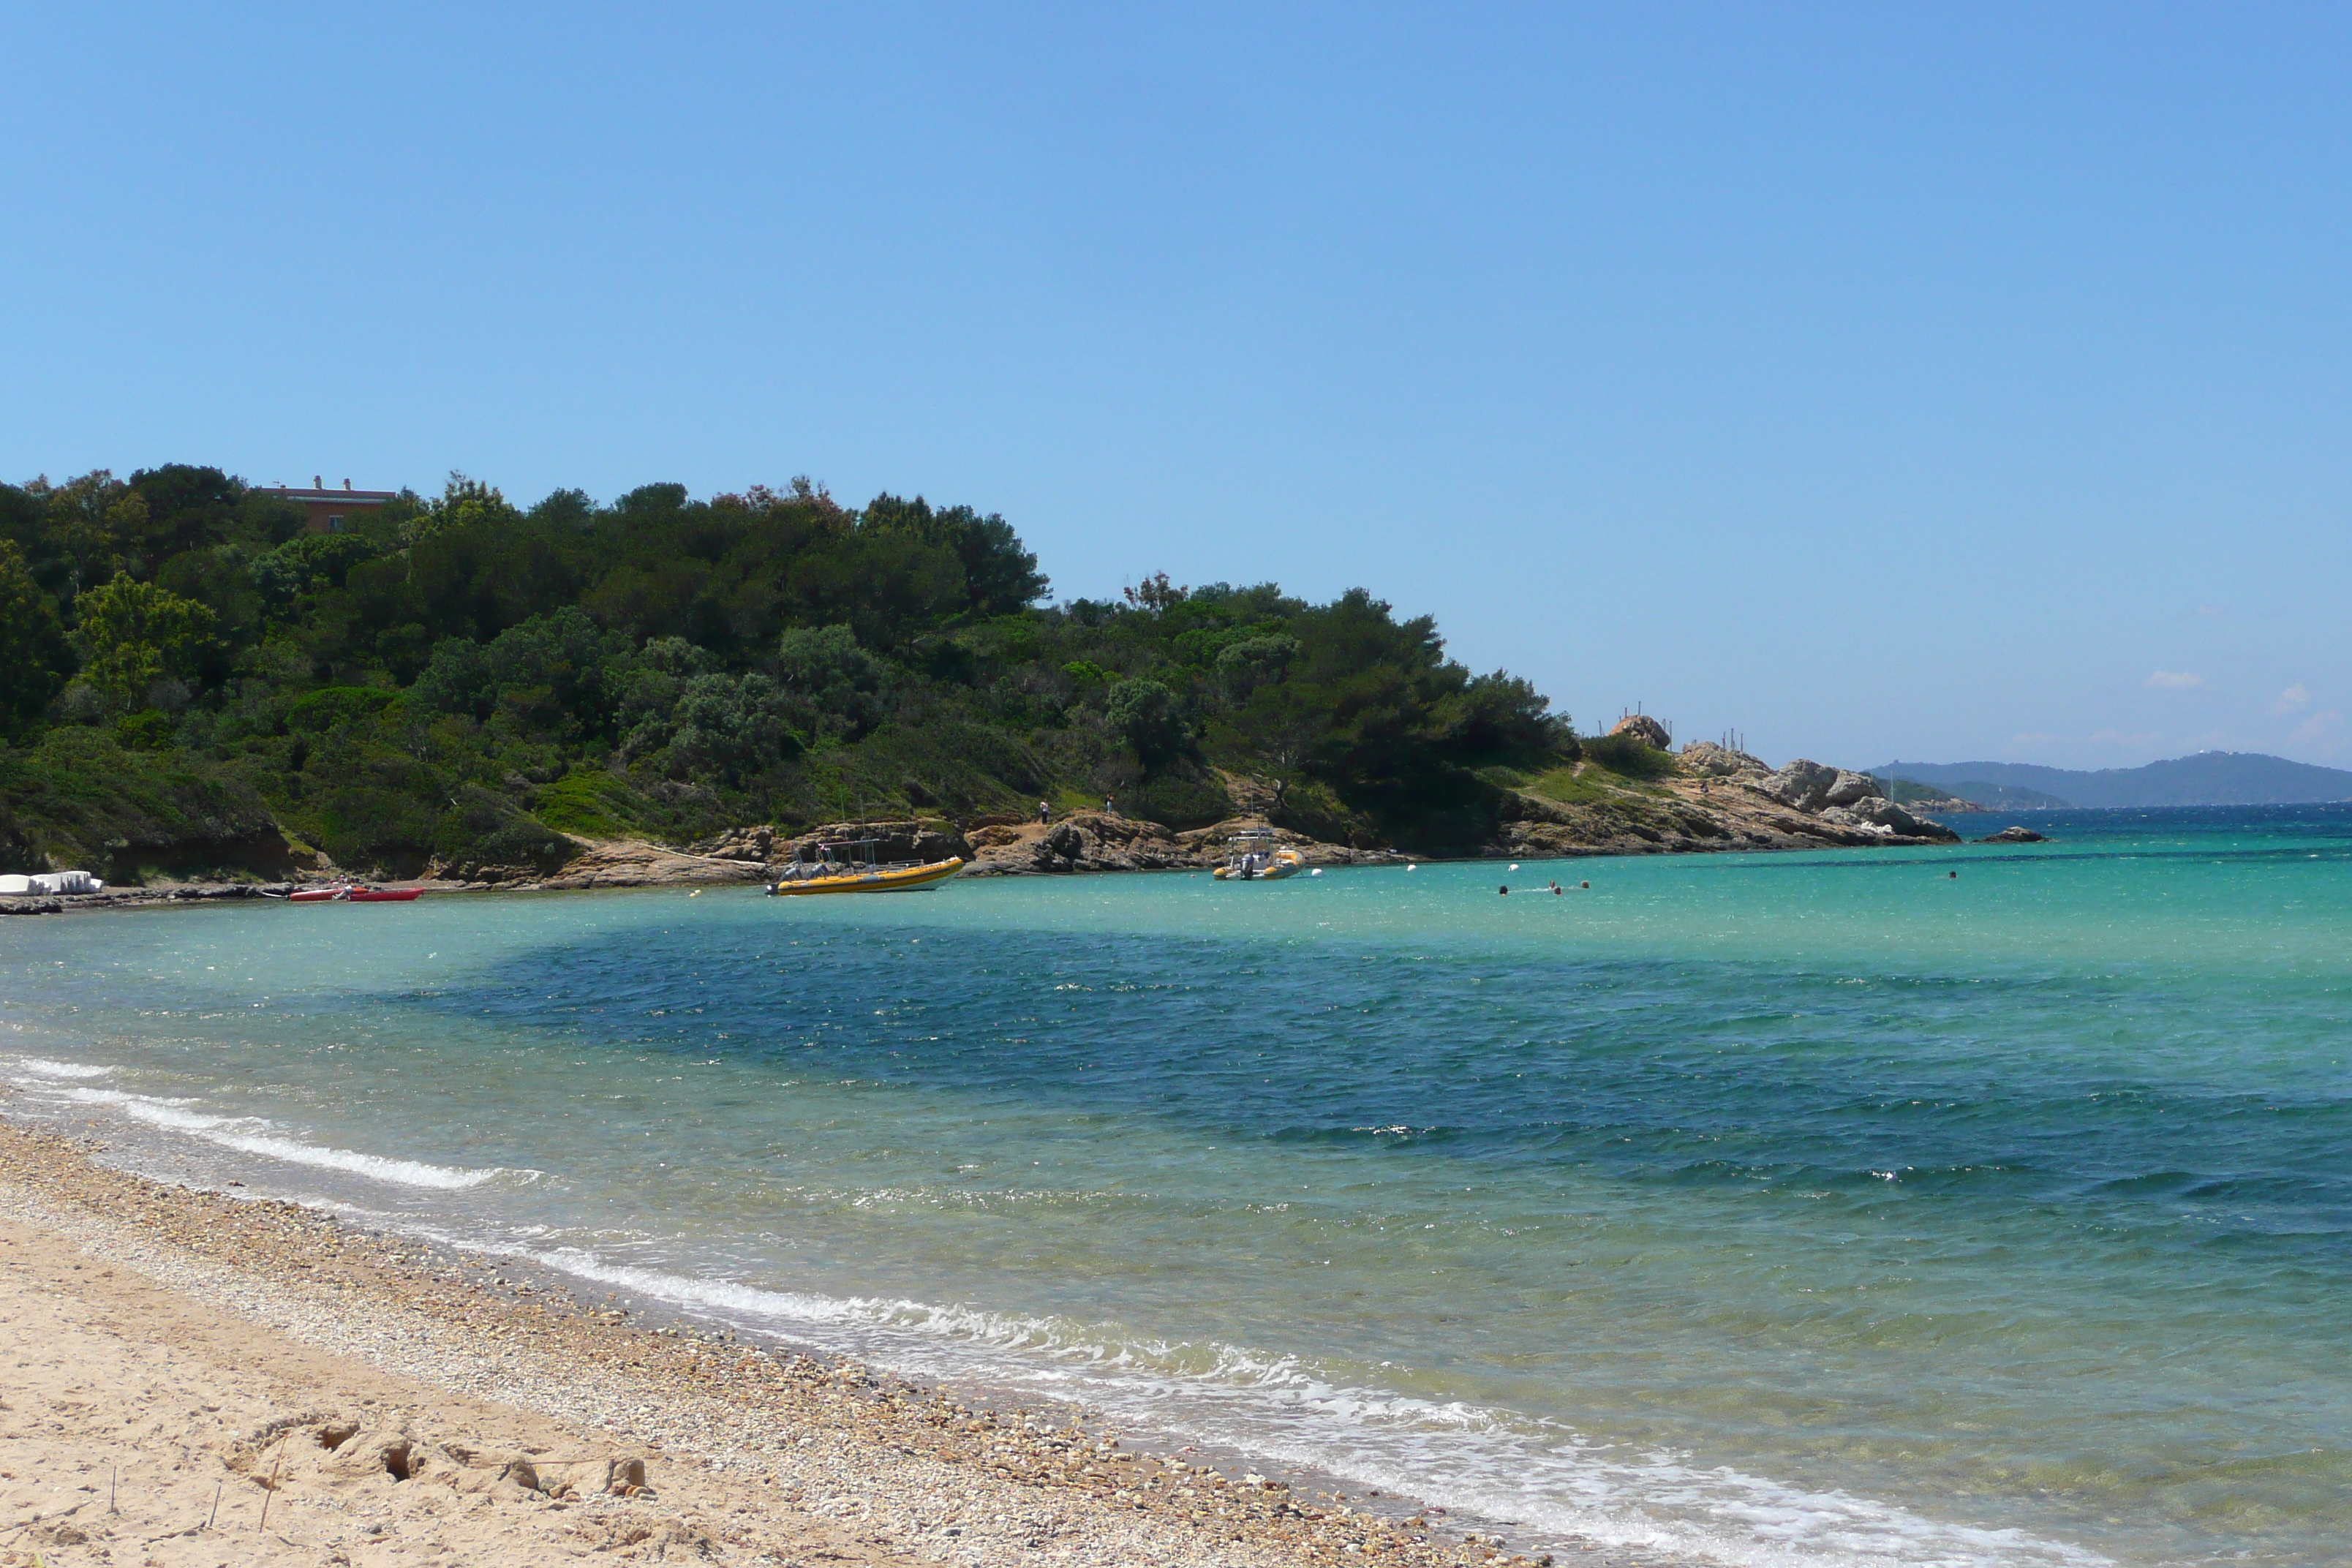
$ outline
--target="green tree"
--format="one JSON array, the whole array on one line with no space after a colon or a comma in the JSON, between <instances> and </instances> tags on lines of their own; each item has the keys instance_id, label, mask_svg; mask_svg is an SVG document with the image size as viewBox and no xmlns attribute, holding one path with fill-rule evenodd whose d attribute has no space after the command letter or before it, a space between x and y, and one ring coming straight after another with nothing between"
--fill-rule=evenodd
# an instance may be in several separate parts
<instances>
[{"instance_id":1,"label":"green tree","mask_svg":"<svg viewBox=\"0 0 2352 1568\"><path fill-rule=\"evenodd\" d=\"M208 607L153 584L138 582L120 573L110 583L83 592L75 603L78 623L72 638L84 658L83 675L100 693L119 706L142 706L152 687L165 679L194 679L212 649L215 616Z\"/></svg>"},{"instance_id":2,"label":"green tree","mask_svg":"<svg viewBox=\"0 0 2352 1568\"><path fill-rule=\"evenodd\" d=\"M0 727L12 736L20 735L36 722L66 682L72 660L55 612L29 573L21 548L12 541L0 540Z\"/></svg>"},{"instance_id":3,"label":"green tree","mask_svg":"<svg viewBox=\"0 0 2352 1568\"><path fill-rule=\"evenodd\" d=\"M876 497L859 514L858 531L867 534L906 533L954 552L962 568L967 605L975 612L991 616L1015 613L1045 596L1051 584L1037 570L1036 555L1024 549L1013 529L998 514L981 515L967 505L934 511L920 496L910 502L887 493ZM803 479L795 481L795 492L805 499L814 499Z\"/></svg>"},{"instance_id":4,"label":"green tree","mask_svg":"<svg viewBox=\"0 0 2352 1568\"><path fill-rule=\"evenodd\" d=\"M828 733L861 734L873 729L884 717L884 665L859 647L850 628L845 626L797 628L784 633L778 646L778 670L784 689L807 702L818 718L817 729Z\"/></svg>"},{"instance_id":5,"label":"green tree","mask_svg":"<svg viewBox=\"0 0 2352 1568\"><path fill-rule=\"evenodd\" d=\"M69 591L79 595L87 584L120 571L148 522L149 508L143 495L115 479L110 470L98 469L46 491L47 524L52 550L70 564Z\"/></svg>"},{"instance_id":6,"label":"green tree","mask_svg":"<svg viewBox=\"0 0 2352 1568\"><path fill-rule=\"evenodd\" d=\"M1187 738L1175 694L1165 684L1153 679L1125 679L1111 686L1106 698L1105 716L1108 723L1127 739L1146 764L1163 762L1181 751Z\"/></svg>"},{"instance_id":7,"label":"green tree","mask_svg":"<svg viewBox=\"0 0 2352 1568\"><path fill-rule=\"evenodd\" d=\"M802 750L802 739L793 727L793 701L772 679L754 673L738 680L717 675L700 676L686 682L675 710L676 728L667 751L672 763L690 776L716 780L732 786Z\"/></svg>"}]
</instances>

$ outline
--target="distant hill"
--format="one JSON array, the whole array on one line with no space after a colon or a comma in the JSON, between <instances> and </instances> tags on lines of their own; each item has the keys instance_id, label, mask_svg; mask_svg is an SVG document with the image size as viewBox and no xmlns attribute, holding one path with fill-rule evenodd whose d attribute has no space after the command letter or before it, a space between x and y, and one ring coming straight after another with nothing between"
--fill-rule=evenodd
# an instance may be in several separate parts
<instances>
[{"instance_id":1,"label":"distant hill","mask_svg":"<svg viewBox=\"0 0 2352 1568\"><path fill-rule=\"evenodd\" d=\"M1941 787L1979 804L2020 808L2061 804L2082 808L2143 807L2212 805L2287 805L2352 800L2352 772L2298 763L2267 754L2208 752L2127 769L2077 771L2032 764L1978 762L1942 764L1895 762L1868 771L1881 777L1895 776Z\"/></svg>"},{"instance_id":2,"label":"distant hill","mask_svg":"<svg viewBox=\"0 0 2352 1568\"><path fill-rule=\"evenodd\" d=\"M1887 797L1904 805L1956 797L1991 809L2052 809L2066 807L2068 802L2042 792L1972 778L1963 779L1948 785L1907 776L1893 776L1877 774L1887 784Z\"/></svg>"}]
</instances>

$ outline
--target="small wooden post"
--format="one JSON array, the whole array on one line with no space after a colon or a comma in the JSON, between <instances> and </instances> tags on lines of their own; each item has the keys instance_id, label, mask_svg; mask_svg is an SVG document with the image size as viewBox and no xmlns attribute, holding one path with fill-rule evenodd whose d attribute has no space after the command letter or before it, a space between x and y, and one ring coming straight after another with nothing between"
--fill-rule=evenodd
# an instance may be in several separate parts
<instances>
[{"instance_id":1,"label":"small wooden post","mask_svg":"<svg viewBox=\"0 0 2352 1568\"><path fill-rule=\"evenodd\" d=\"M269 1504L275 1490L283 1458L286 1442L291 1432L289 1427L286 1436L282 1437L265 1493L264 1502L257 1529L265 1529Z\"/></svg>"}]
</instances>

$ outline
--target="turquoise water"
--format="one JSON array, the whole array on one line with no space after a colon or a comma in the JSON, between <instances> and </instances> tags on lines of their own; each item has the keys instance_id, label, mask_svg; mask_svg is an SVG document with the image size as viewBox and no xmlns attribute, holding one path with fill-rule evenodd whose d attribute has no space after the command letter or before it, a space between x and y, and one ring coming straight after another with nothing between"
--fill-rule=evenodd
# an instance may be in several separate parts
<instances>
[{"instance_id":1,"label":"turquoise water","mask_svg":"<svg viewBox=\"0 0 2352 1568\"><path fill-rule=\"evenodd\" d=\"M1514 1550L1567 1532L1743 1564L2336 1563L2352 1520L2352 808L2041 816L2052 846L1364 869L1237 888L1184 876L985 881L890 899L775 901L737 890L430 899L407 906L268 906L6 922L0 938L10 1115L100 1120L132 1160L533 1255L754 1331L856 1351L918 1373L1028 1386L1508 1521Z\"/></svg>"}]
</instances>

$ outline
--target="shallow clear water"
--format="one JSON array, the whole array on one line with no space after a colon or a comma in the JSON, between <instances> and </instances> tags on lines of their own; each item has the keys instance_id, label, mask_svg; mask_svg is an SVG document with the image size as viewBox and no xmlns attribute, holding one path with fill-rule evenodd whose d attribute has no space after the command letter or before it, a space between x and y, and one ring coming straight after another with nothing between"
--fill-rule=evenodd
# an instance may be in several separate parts
<instances>
[{"instance_id":1,"label":"shallow clear water","mask_svg":"<svg viewBox=\"0 0 2352 1568\"><path fill-rule=\"evenodd\" d=\"M1514 1548L1561 1531L1741 1563L2339 1563L2352 1510L2352 808L2038 816L2052 846L1366 869L1239 888L1177 876L966 882L906 898L772 901L741 890L430 899L407 906L268 906L6 922L0 934L10 1114L100 1119L142 1161L535 1254L738 1323L944 1376L1028 1383L1173 1428L1510 1521Z\"/></svg>"}]
</instances>

